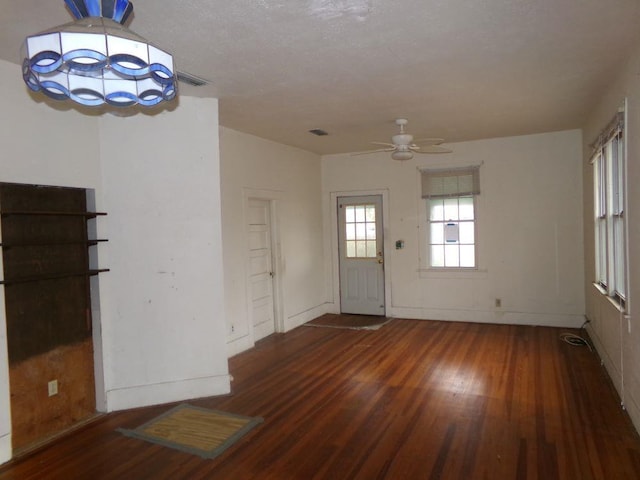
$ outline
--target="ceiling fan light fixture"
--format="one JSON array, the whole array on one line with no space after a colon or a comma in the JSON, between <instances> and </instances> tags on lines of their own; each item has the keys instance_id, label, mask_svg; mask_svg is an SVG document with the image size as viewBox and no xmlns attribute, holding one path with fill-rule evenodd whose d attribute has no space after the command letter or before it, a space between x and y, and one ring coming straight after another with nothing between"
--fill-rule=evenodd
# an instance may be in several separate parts
<instances>
[{"instance_id":1,"label":"ceiling fan light fixture","mask_svg":"<svg viewBox=\"0 0 640 480\"><path fill-rule=\"evenodd\" d=\"M27 37L25 41L22 69L23 78L28 88L35 92L40 92L55 100L70 100L85 106L98 106L106 104L117 107L127 107L137 105L152 107L164 101L172 101L177 95L177 73L174 68L172 56L123 26L133 11L133 4L127 0L64 0L76 21Z\"/></svg>"},{"instance_id":2,"label":"ceiling fan light fixture","mask_svg":"<svg viewBox=\"0 0 640 480\"><path fill-rule=\"evenodd\" d=\"M410 160L414 157L413 152L409 151L394 151L391 155L391 156L393 160L403 161Z\"/></svg>"}]
</instances>

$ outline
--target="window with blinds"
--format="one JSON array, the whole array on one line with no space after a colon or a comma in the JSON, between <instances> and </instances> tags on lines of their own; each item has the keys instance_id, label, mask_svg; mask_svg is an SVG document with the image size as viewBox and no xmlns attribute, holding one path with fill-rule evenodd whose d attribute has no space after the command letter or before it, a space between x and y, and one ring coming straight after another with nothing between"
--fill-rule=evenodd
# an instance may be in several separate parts
<instances>
[{"instance_id":1,"label":"window with blinds","mask_svg":"<svg viewBox=\"0 0 640 480\"><path fill-rule=\"evenodd\" d=\"M421 172L422 196L427 205L427 237L429 268L476 268L476 196L480 194L479 167L439 170L425 170Z\"/></svg>"},{"instance_id":2,"label":"window with blinds","mask_svg":"<svg viewBox=\"0 0 640 480\"><path fill-rule=\"evenodd\" d=\"M599 136L593 145L594 151L591 162L594 170L594 217L595 251L595 283L599 286L623 308L626 301L626 234L625 205L626 201L625 188L626 184L625 167L624 124L624 112L619 112Z\"/></svg>"}]
</instances>

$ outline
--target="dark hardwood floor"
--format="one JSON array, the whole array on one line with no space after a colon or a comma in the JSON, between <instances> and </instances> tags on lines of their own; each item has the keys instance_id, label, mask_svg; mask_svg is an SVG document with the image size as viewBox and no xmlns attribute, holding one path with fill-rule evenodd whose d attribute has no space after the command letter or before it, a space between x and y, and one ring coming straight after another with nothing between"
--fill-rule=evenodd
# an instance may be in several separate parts
<instances>
[{"instance_id":1,"label":"dark hardwood floor","mask_svg":"<svg viewBox=\"0 0 640 480\"><path fill-rule=\"evenodd\" d=\"M260 342L255 349L230 359L230 369L235 379L230 396L194 400L193 404L262 418L266 421L221 456L211 461L123 436L115 429L136 427L170 408L166 405L110 414L30 455L0 467L0 479L302 479L437 479L538 480L640 479L640 441L597 357L585 347L567 345L558 338L566 330L538 327L506 326L403 320L394 320L376 332L302 327L283 335L276 334Z\"/></svg>"}]
</instances>

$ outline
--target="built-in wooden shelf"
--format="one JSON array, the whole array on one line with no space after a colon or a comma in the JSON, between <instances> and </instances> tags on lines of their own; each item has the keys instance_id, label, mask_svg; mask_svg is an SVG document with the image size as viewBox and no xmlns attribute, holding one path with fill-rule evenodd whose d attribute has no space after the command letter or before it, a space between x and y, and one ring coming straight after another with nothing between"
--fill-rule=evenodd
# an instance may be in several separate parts
<instances>
[{"instance_id":1,"label":"built-in wooden shelf","mask_svg":"<svg viewBox=\"0 0 640 480\"><path fill-rule=\"evenodd\" d=\"M27 283L50 280L74 277L93 276L101 273L111 271L108 269L90 269L90 270L79 272L56 273L21 277L20 278L0 280L0 284L8 286L14 284Z\"/></svg>"},{"instance_id":2,"label":"built-in wooden shelf","mask_svg":"<svg viewBox=\"0 0 640 480\"><path fill-rule=\"evenodd\" d=\"M0 211L0 214L5 217L11 215L34 216L78 216L88 218L94 218L97 216L103 216L108 214L104 212L90 212L86 211L82 212L70 212L48 211L31 211L11 210L6 211Z\"/></svg>"},{"instance_id":3,"label":"built-in wooden shelf","mask_svg":"<svg viewBox=\"0 0 640 480\"><path fill-rule=\"evenodd\" d=\"M7 249L17 247L29 247L52 246L79 245L94 246L100 243L108 241L108 239L91 239L86 241L48 242L35 242L13 243L0 243L0 247Z\"/></svg>"}]
</instances>

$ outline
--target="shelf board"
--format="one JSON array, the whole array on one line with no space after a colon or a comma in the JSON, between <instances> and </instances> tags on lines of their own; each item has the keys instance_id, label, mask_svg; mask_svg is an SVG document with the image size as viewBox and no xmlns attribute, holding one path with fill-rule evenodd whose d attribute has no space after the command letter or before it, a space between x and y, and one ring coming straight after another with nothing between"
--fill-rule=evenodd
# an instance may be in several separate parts
<instances>
[{"instance_id":1,"label":"shelf board","mask_svg":"<svg viewBox=\"0 0 640 480\"><path fill-rule=\"evenodd\" d=\"M0 211L0 213L3 217L12 215L33 216L78 216L88 218L94 218L97 216L103 216L108 214L104 212L67 212L45 211L32 211L10 210L5 211Z\"/></svg>"},{"instance_id":2,"label":"shelf board","mask_svg":"<svg viewBox=\"0 0 640 480\"><path fill-rule=\"evenodd\" d=\"M30 276L13 279L7 279L0 281L0 285L8 285L41 281L74 277L91 276L97 275L97 274L110 271L109 269L92 269L81 272L73 272L49 274Z\"/></svg>"},{"instance_id":3,"label":"shelf board","mask_svg":"<svg viewBox=\"0 0 640 480\"><path fill-rule=\"evenodd\" d=\"M79 241L57 242L36 242L14 243L0 243L0 247L6 248L21 247L46 246L73 245L83 245L92 246L98 243L107 242L109 239L93 239L85 241Z\"/></svg>"}]
</instances>

